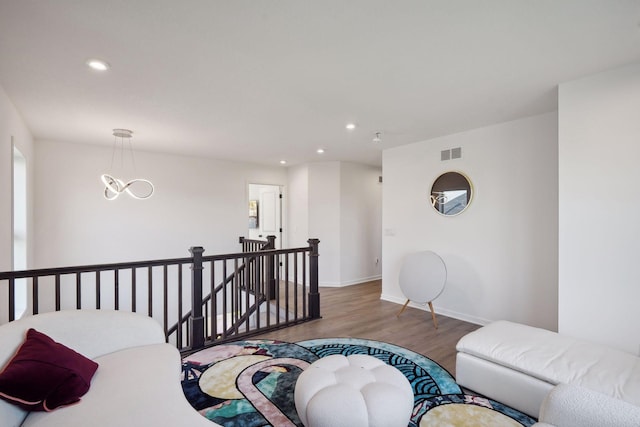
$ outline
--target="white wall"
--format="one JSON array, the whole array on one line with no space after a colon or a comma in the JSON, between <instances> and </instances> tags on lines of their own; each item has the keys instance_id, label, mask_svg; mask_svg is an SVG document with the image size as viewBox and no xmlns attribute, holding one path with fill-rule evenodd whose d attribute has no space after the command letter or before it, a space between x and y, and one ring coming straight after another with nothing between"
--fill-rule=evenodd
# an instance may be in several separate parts
<instances>
[{"instance_id":1,"label":"white wall","mask_svg":"<svg viewBox=\"0 0 640 427\"><path fill-rule=\"evenodd\" d=\"M640 311L637 306L640 299L640 271L637 267L640 250L640 205L638 201L640 177L640 64L636 64L560 85L559 90L559 200L559 328L560 332L610 345L640 355Z\"/></svg>"},{"instance_id":2,"label":"white wall","mask_svg":"<svg viewBox=\"0 0 640 427\"><path fill-rule=\"evenodd\" d=\"M306 240L317 237L309 235L309 206L308 183L308 165L300 165L288 168L287 183L289 191L286 205L288 214L288 227L285 231L287 234L291 247L301 247L309 245Z\"/></svg>"},{"instance_id":3,"label":"white wall","mask_svg":"<svg viewBox=\"0 0 640 427\"><path fill-rule=\"evenodd\" d=\"M137 174L154 182L156 192L149 200L135 200L124 195L113 201L103 199L100 175L110 166L111 148L84 144L38 141L36 145L36 203L37 213L36 236L36 263L38 267L47 267L189 256L189 246L204 246L206 255L239 251L238 237L247 235L248 182L267 182L279 185L286 185L286 172L283 168L136 151Z\"/></svg>"},{"instance_id":4,"label":"white wall","mask_svg":"<svg viewBox=\"0 0 640 427\"><path fill-rule=\"evenodd\" d=\"M319 285L324 286L340 286L341 280L341 274L340 221L341 208L340 203L340 162L322 162L320 163L309 163L308 168L308 182L309 188L308 192L309 202L309 233L311 237L320 239L319 254Z\"/></svg>"},{"instance_id":5,"label":"white wall","mask_svg":"<svg viewBox=\"0 0 640 427\"><path fill-rule=\"evenodd\" d=\"M381 186L378 182L378 178L381 174L381 168L347 162L319 162L288 168L288 185L290 190L289 205L289 239L295 247L306 246L308 237L320 238L319 253L319 285L327 287L337 287L360 283L381 278Z\"/></svg>"},{"instance_id":6,"label":"white wall","mask_svg":"<svg viewBox=\"0 0 640 427\"><path fill-rule=\"evenodd\" d=\"M550 329L557 329L557 218L558 200L557 137L557 114L549 113L383 151L383 299L401 303L405 301L397 280L403 256L412 252L432 249L444 259L448 270L446 290L434 303L437 312L481 324L501 318ZM442 173L450 170L462 171L469 176L474 187L473 201L466 211L457 217L443 217L434 211L428 200L432 183ZM463 158L441 162L440 150L462 146Z\"/></svg>"},{"instance_id":7,"label":"white wall","mask_svg":"<svg viewBox=\"0 0 640 427\"><path fill-rule=\"evenodd\" d=\"M340 202L340 236L342 261L340 274L342 286L381 278L381 250L382 240L381 236L382 220L382 184L378 182L382 171L378 167L346 162L342 162L340 170L341 181Z\"/></svg>"},{"instance_id":8,"label":"white wall","mask_svg":"<svg viewBox=\"0 0 640 427\"><path fill-rule=\"evenodd\" d=\"M27 195L28 217L27 225L28 241L28 264L32 265L33 243L32 234L33 224L33 139L26 125L0 85L0 271L12 270L13 233L12 222L12 175L13 153L12 141L25 157L27 164Z\"/></svg>"}]
</instances>

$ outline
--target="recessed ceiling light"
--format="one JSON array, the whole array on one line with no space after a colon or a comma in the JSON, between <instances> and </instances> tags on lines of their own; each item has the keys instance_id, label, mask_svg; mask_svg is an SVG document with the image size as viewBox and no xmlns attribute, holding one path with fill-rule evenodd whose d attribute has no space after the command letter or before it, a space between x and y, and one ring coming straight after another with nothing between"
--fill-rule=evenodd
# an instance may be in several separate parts
<instances>
[{"instance_id":1,"label":"recessed ceiling light","mask_svg":"<svg viewBox=\"0 0 640 427\"><path fill-rule=\"evenodd\" d=\"M90 59L86 61L86 65L93 69L94 70L100 71L104 71L109 70L110 66L107 62L97 59Z\"/></svg>"},{"instance_id":2,"label":"recessed ceiling light","mask_svg":"<svg viewBox=\"0 0 640 427\"><path fill-rule=\"evenodd\" d=\"M349 123L345 126L347 130L354 130L356 127L357 126L353 123Z\"/></svg>"},{"instance_id":3,"label":"recessed ceiling light","mask_svg":"<svg viewBox=\"0 0 640 427\"><path fill-rule=\"evenodd\" d=\"M280 160L280 164L284 165L285 164L287 163L286 160Z\"/></svg>"},{"instance_id":4,"label":"recessed ceiling light","mask_svg":"<svg viewBox=\"0 0 640 427\"><path fill-rule=\"evenodd\" d=\"M317 152L318 154L322 154L326 151L324 149L320 148L318 150L317 148Z\"/></svg>"}]
</instances>

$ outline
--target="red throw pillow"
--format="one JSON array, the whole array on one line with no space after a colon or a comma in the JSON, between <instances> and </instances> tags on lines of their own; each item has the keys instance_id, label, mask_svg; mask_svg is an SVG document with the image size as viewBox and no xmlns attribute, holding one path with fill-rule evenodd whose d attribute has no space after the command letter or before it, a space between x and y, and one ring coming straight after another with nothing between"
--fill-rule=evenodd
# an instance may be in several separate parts
<instances>
[{"instance_id":1,"label":"red throw pillow","mask_svg":"<svg viewBox=\"0 0 640 427\"><path fill-rule=\"evenodd\" d=\"M99 364L95 362L61 344L56 342L46 335L33 329L28 329L25 340L13 357L0 373L0 398L29 411L48 411L77 402L89 389L91 380Z\"/></svg>"}]
</instances>

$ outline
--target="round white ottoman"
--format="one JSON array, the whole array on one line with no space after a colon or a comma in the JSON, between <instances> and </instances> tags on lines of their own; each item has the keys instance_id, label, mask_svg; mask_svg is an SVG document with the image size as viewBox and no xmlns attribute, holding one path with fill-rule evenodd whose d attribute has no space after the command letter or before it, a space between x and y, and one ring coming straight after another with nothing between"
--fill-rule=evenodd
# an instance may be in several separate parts
<instances>
[{"instance_id":1,"label":"round white ottoman","mask_svg":"<svg viewBox=\"0 0 640 427\"><path fill-rule=\"evenodd\" d=\"M300 374L295 386L295 406L301 421L307 427L407 427L412 413L414 400L412 388L405 376L398 370L373 357L365 355L332 355L320 359L312 364Z\"/></svg>"}]
</instances>

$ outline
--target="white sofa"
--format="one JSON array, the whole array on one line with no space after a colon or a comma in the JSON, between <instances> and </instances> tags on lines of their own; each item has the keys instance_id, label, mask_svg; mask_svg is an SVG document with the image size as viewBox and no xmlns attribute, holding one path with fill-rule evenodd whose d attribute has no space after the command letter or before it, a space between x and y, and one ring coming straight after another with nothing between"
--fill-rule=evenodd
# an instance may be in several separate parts
<instances>
[{"instance_id":1,"label":"white sofa","mask_svg":"<svg viewBox=\"0 0 640 427\"><path fill-rule=\"evenodd\" d=\"M543 400L547 399L546 405L552 409L551 413L557 413L557 407L554 403L552 391L558 384L569 384L579 387L580 393L589 395L589 390L609 397L602 402L627 402L632 409L640 406L640 357L600 345L573 338L542 329L505 321L498 321L483 327L461 338L457 344L456 369L456 380L461 386L508 405L529 415L544 420Z\"/></svg>"},{"instance_id":2,"label":"white sofa","mask_svg":"<svg viewBox=\"0 0 640 427\"><path fill-rule=\"evenodd\" d=\"M0 326L0 369L8 362L23 341L27 330L33 328L60 343L97 362L99 366L92 379L90 388L79 403L49 412L27 412L8 402L0 399L0 425L4 427L87 427L116 426L120 427L165 426L211 427L218 425L202 417L185 399L180 383L181 360L177 348L165 342L163 330L155 320L139 314L105 310L71 310L31 316Z\"/></svg>"}]
</instances>

